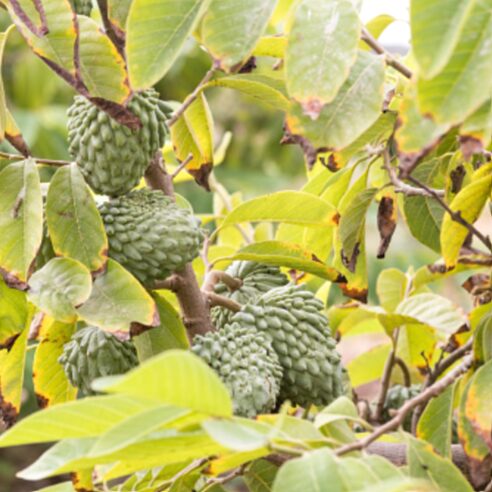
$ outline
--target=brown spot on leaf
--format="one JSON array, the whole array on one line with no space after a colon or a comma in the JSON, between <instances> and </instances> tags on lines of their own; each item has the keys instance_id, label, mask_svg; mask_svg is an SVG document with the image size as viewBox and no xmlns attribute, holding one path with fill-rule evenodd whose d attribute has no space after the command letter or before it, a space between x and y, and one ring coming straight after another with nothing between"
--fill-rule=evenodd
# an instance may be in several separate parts
<instances>
[{"instance_id":1,"label":"brown spot on leaf","mask_svg":"<svg viewBox=\"0 0 492 492\"><path fill-rule=\"evenodd\" d=\"M240 67L238 73L243 74L251 73L253 70L257 68L256 57L252 56Z\"/></svg>"},{"instance_id":2,"label":"brown spot on leaf","mask_svg":"<svg viewBox=\"0 0 492 492\"><path fill-rule=\"evenodd\" d=\"M19 409L17 408L9 402L5 401L4 397L0 393L0 417L8 428L14 425L16 421L19 414Z\"/></svg>"},{"instance_id":3,"label":"brown spot on leaf","mask_svg":"<svg viewBox=\"0 0 492 492\"><path fill-rule=\"evenodd\" d=\"M0 344L0 350L5 350L10 351L12 347L19 336L21 334L19 333L16 334L11 336L1 343Z\"/></svg>"},{"instance_id":4,"label":"brown spot on leaf","mask_svg":"<svg viewBox=\"0 0 492 492\"><path fill-rule=\"evenodd\" d=\"M312 120L317 120L324 106L324 103L317 99L311 99L302 102L301 105L304 114Z\"/></svg>"},{"instance_id":5,"label":"brown spot on leaf","mask_svg":"<svg viewBox=\"0 0 492 492\"><path fill-rule=\"evenodd\" d=\"M466 174L466 171L463 165L459 164L461 165L458 166L450 172L451 186L451 192L454 194L458 193L462 187L464 178Z\"/></svg>"},{"instance_id":6,"label":"brown spot on leaf","mask_svg":"<svg viewBox=\"0 0 492 492\"><path fill-rule=\"evenodd\" d=\"M188 169L189 174L191 174L194 178L197 183L208 191L211 191L210 186L208 180L214 166L210 163L206 163L201 165L199 169Z\"/></svg>"},{"instance_id":7,"label":"brown spot on leaf","mask_svg":"<svg viewBox=\"0 0 492 492\"><path fill-rule=\"evenodd\" d=\"M303 152L309 169L312 169L317 160L318 150L317 151L309 140L302 136L293 134L288 130L287 126L285 126L284 131L284 135L280 142L281 145L285 145L296 144L300 146Z\"/></svg>"},{"instance_id":8,"label":"brown spot on leaf","mask_svg":"<svg viewBox=\"0 0 492 492\"><path fill-rule=\"evenodd\" d=\"M26 282L22 281L15 276L9 272L1 268L0 269L0 274L3 278L5 282L8 287L22 291L24 291L28 290L28 285Z\"/></svg>"},{"instance_id":9,"label":"brown spot on leaf","mask_svg":"<svg viewBox=\"0 0 492 492\"><path fill-rule=\"evenodd\" d=\"M383 197L379 204L377 222L379 233L381 238L377 253L377 258L380 259L384 258L392 238L394 232L396 228L396 217L393 197Z\"/></svg>"},{"instance_id":10,"label":"brown spot on leaf","mask_svg":"<svg viewBox=\"0 0 492 492\"><path fill-rule=\"evenodd\" d=\"M368 293L368 289L360 289L349 287L347 283L340 283L338 284L344 295L351 298L359 301L365 303L367 302Z\"/></svg>"},{"instance_id":11,"label":"brown spot on leaf","mask_svg":"<svg viewBox=\"0 0 492 492\"><path fill-rule=\"evenodd\" d=\"M42 409L46 408L48 407L50 402L49 399L42 395L38 393L35 393L36 399L38 403L39 408ZM33 377L34 379L35 375L33 372Z\"/></svg>"},{"instance_id":12,"label":"brown spot on leaf","mask_svg":"<svg viewBox=\"0 0 492 492\"><path fill-rule=\"evenodd\" d=\"M141 128L142 124L139 118L134 114L130 110L123 106L114 102L106 100L101 98L93 97L89 98L92 103L100 109L104 111L115 120L122 125L126 126L132 130L137 130Z\"/></svg>"},{"instance_id":13,"label":"brown spot on leaf","mask_svg":"<svg viewBox=\"0 0 492 492\"><path fill-rule=\"evenodd\" d=\"M153 329L153 327L145 325L136 322L132 322L130 326L130 335L132 338L152 329Z\"/></svg>"},{"instance_id":14,"label":"brown spot on leaf","mask_svg":"<svg viewBox=\"0 0 492 492\"><path fill-rule=\"evenodd\" d=\"M332 221L333 219L334 224L338 225L340 221L341 215L337 212L336 211L335 216L334 214Z\"/></svg>"},{"instance_id":15,"label":"brown spot on leaf","mask_svg":"<svg viewBox=\"0 0 492 492\"><path fill-rule=\"evenodd\" d=\"M6 138L13 147L26 157L30 156L31 152L26 142L21 134L12 134L6 131L5 136Z\"/></svg>"},{"instance_id":16,"label":"brown spot on leaf","mask_svg":"<svg viewBox=\"0 0 492 492\"><path fill-rule=\"evenodd\" d=\"M356 268L357 259L360 253L360 243L356 243L350 257L348 257L342 249L341 254L341 259L343 264L350 272L354 273Z\"/></svg>"}]
</instances>

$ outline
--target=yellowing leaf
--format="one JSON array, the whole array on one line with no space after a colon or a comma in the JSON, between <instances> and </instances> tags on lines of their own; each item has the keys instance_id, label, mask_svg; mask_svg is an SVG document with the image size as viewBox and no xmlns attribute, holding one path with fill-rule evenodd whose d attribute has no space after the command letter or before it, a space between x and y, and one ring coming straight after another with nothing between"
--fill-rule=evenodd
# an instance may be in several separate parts
<instances>
[{"instance_id":1,"label":"yellowing leaf","mask_svg":"<svg viewBox=\"0 0 492 492\"><path fill-rule=\"evenodd\" d=\"M0 72L0 140L3 140L7 124L7 109L4 89L3 78ZM0 68L3 63L3 59L4 51L7 40L10 33L15 27L13 24L8 29L0 34Z\"/></svg>"},{"instance_id":2,"label":"yellowing leaf","mask_svg":"<svg viewBox=\"0 0 492 492\"><path fill-rule=\"evenodd\" d=\"M202 92L198 97L186 110L183 114L171 127L171 137L177 158L182 162L186 160L191 153L192 158L186 167L187 171L194 177L197 183L209 190L208 177L212 169L214 161L213 120L208 104Z\"/></svg>"},{"instance_id":3,"label":"yellowing leaf","mask_svg":"<svg viewBox=\"0 0 492 492\"><path fill-rule=\"evenodd\" d=\"M34 160L29 159L9 165L0 172L0 216L0 267L3 271L4 278L8 284L25 288L26 284L34 259L41 244L43 223L42 222L42 200L39 175Z\"/></svg>"},{"instance_id":4,"label":"yellowing leaf","mask_svg":"<svg viewBox=\"0 0 492 492\"><path fill-rule=\"evenodd\" d=\"M483 173L484 175L475 179L468 185L463 188L455 197L450 205L451 210L455 213L459 213L462 218L470 223L474 223L480 215L490 195L492 188L492 168L489 164L483 167L490 168L488 173ZM467 228L454 220L446 212L441 229L440 238L442 255L448 267L455 267L460 250L469 232Z\"/></svg>"}]
</instances>

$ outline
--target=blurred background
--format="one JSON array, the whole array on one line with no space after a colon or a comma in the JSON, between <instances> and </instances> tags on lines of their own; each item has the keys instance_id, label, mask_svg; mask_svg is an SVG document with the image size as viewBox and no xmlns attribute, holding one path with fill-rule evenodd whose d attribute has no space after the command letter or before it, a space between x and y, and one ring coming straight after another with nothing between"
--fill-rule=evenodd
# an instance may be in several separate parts
<instances>
[{"instance_id":1,"label":"blurred background","mask_svg":"<svg viewBox=\"0 0 492 492\"><path fill-rule=\"evenodd\" d=\"M297 146L283 146L279 144L283 134L283 115L238 93L223 89L207 90L207 96L215 121L216 142L219 143L227 132L231 132L232 137L224 162L215 171L217 178L230 193L240 192L245 199L282 189L298 189L306 182L306 171L302 153ZM58 78L37 58L30 51L17 32L12 32L5 53L3 73L8 103L21 130L35 156L58 159L69 159L66 141L66 111L72 100L74 93L62 80ZM416 269L437 259L437 254L415 242L401 221L385 260L376 260L376 251L379 238L376 227L376 209L368 217L368 260L371 292L378 274L382 269L394 266L405 271L410 264ZM210 58L191 40L171 71L156 87L164 100L182 101L193 89L209 68ZM383 33L381 40L389 50L402 54L407 53L410 34L408 23L408 0L367 0L363 2L362 15L364 22L382 13L394 15L398 20ZM0 450L0 492L31 492L42 486L14 480L14 473L39 456L39 447ZM190 181L177 185L177 191L188 199L197 213L211 213L213 205L212 195ZM460 282L455 279L436 284L436 289L461 302L464 308L469 308L466 298L458 287ZM30 377L26 377L25 401L23 415L37 409L30 382ZM10 24L5 10L0 10L0 27L2 31ZM7 143L1 143L0 149L15 152ZM42 171L46 180L52 170L45 167ZM341 296L335 292L332 302L341 301ZM31 361L29 357L26 372L30 372ZM372 293L369 301L377 301ZM271 59L262 63L274 63Z\"/></svg>"}]
</instances>

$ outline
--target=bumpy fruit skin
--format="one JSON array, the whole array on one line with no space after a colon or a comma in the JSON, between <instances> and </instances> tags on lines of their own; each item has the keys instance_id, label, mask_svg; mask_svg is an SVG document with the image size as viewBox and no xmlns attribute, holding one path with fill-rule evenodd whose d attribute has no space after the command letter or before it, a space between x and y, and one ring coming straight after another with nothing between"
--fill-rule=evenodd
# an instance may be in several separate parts
<instances>
[{"instance_id":1,"label":"bumpy fruit skin","mask_svg":"<svg viewBox=\"0 0 492 492\"><path fill-rule=\"evenodd\" d=\"M283 370L280 398L305 407L311 404L319 406L327 405L343 393L346 382L342 374L341 356L336 349L336 343L330 333L327 319L320 311L323 307L322 302L315 298L313 294L302 286L288 285L271 290L259 298L255 303L248 304L238 313L233 316L232 320L241 326L253 328L269 337L276 352Z\"/></svg>"},{"instance_id":2,"label":"bumpy fruit skin","mask_svg":"<svg viewBox=\"0 0 492 492\"><path fill-rule=\"evenodd\" d=\"M417 396L421 391L421 385L415 384L408 387L401 385L394 385L388 390L385 401L383 413L383 420L386 421L390 420L393 416L391 410L395 411L402 407L407 401ZM405 419L403 426L404 430L411 431L411 426L412 414L410 412Z\"/></svg>"},{"instance_id":3,"label":"bumpy fruit skin","mask_svg":"<svg viewBox=\"0 0 492 492\"><path fill-rule=\"evenodd\" d=\"M152 286L155 280L164 279L198 256L203 240L203 233L198 224L197 220L189 211L179 207L160 191L156 190L140 189L118 198L114 198L103 204L99 208L105 227L109 243L109 256L117 261L140 280L145 286Z\"/></svg>"},{"instance_id":4,"label":"bumpy fruit skin","mask_svg":"<svg viewBox=\"0 0 492 492\"><path fill-rule=\"evenodd\" d=\"M157 91L150 89L134 95L128 105L128 109L141 119L142 127L137 130L131 130L117 122L82 96L76 96L73 104L68 111L69 149L70 153L79 166L87 182L96 193L117 196L128 192L139 183L152 158L164 144L167 133L166 121L168 108L164 102L159 100Z\"/></svg>"},{"instance_id":5,"label":"bumpy fruit skin","mask_svg":"<svg viewBox=\"0 0 492 492\"><path fill-rule=\"evenodd\" d=\"M210 332L203 336L199 335L195 337L192 351L199 356L211 367L215 370L230 392L233 402L234 414L246 417L253 417L261 413L268 413L274 409L279 391L282 374L282 370L277 355L273 349L268 337L259 332L254 328L242 326L237 323L233 323L215 332Z\"/></svg>"},{"instance_id":6,"label":"bumpy fruit skin","mask_svg":"<svg viewBox=\"0 0 492 492\"><path fill-rule=\"evenodd\" d=\"M58 361L62 365L71 384L78 388L86 394L93 394L91 387L92 381L100 377L123 374L137 365L138 361L135 348L130 341L121 341L115 336L96 327L86 327L76 332L69 342L64 345L63 352Z\"/></svg>"},{"instance_id":7,"label":"bumpy fruit skin","mask_svg":"<svg viewBox=\"0 0 492 492\"><path fill-rule=\"evenodd\" d=\"M90 16L92 9L92 0L70 0L72 7L77 14L81 15Z\"/></svg>"},{"instance_id":8,"label":"bumpy fruit skin","mask_svg":"<svg viewBox=\"0 0 492 492\"><path fill-rule=\"evenodd\" d=\"M226 273L235 278L242 280L242 286L238 289L232 292L228 289L226 285L220 282L215 287L216 293L230 298L242 305L255 300L263 294L270 290L287 284L289 279L280 271L279 267L257 263L252 261L235 261L226 269ZM211 312L212 320L216 327L221 327L230 321L234 313L225 308L219 307L214 307Z\"/></svg>"}]
</instances>

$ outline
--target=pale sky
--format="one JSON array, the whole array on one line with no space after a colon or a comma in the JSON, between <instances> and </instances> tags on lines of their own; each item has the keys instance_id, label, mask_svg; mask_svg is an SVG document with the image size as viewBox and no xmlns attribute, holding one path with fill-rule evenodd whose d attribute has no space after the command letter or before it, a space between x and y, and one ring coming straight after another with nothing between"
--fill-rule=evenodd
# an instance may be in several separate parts
<instances>
[{"instance_id":1,"label":"pale sky","mask_svg":"<svg viewBox=\"0 0 492 492\"><path fill-rule=\"evenodd\" d=\"M361 15L363 20L367 21L376 16L382 14L389 14L396 18L401 20L390 25L381 36L380 40L383 44L394 45L407 45L410 37L410 31L408 22L409 16L408 7L409 9L409 0L363 0L363 3Z\"/></svg>"}]
</instances>

